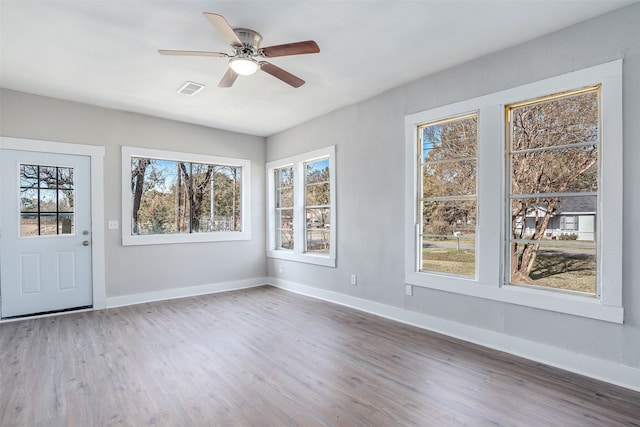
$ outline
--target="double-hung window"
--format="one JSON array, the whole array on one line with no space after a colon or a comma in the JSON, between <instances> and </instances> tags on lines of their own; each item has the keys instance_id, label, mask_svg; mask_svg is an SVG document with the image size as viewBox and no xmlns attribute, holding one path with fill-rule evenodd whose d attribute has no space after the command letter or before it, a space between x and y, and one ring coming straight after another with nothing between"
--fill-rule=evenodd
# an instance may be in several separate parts
<instances>
[{"instance_id":1,"label":"double-hung window","mask_svg":"<svg viewBox=\"0 0 640 427\"><path fill-rule=\"evenodd\" d=\"M619 323L623 320L622 297L622 61L614 61L530 84L406 116L406 247L405 280L408 284Z\"/></svg>"},{"instance_id":2,"label":"double-hung window","mask_svg":"<svg viewBox=\"0 0 640 427\"><path fill-rule=\"evenodd\" d=\"M596 86L506 106L508 127L509 179L510 257L510 284L539 286L593 295L597 295L597 245L595 229L597 220L598 172L600 145L600 87ZM578 212L583 219L583 233L574 233L574 214Z\"/></svg>"},{"instance_id":3,"label":"double-hung window","mask_svg":"<svg viewBox=\"0 0 640 427\"><path fill-rule=\"evenodd\" d=\"M275 193L274 209L275 223L275 246L277 249L290 250L294 250L294 230L293 226L294 216L294 204L293 206L294 195L293 166L285 166L285 167L274 169Z\"/></svg>"},{"instance_id":4,"label":"double-hung window","mask_svg":"<svg viewBox=\"0 0 640 427\"><path fill-rule=\"evenodd\" d=\"M268 225L267 253L269 257L298 261L335 267L335 200L336 196L335 185L335 148L331 146L323 149L267 163L267 181L268 203L267 211Z\"/></svg>"},{"instance_id":5,"label":"double-hung window","mask_svg":"<svg viewBox=\"0 0 640 427\"><path fill-rule=\"evenodd\" d=\"M420 232L418 258L418 270L423 271L454 274L475 277L475 244L477 201L476 176L477 112L428 123L418 127L420 160L420 168L418 183L418 216L422 218L418 225Z\"/></svg>"}]
</instances>

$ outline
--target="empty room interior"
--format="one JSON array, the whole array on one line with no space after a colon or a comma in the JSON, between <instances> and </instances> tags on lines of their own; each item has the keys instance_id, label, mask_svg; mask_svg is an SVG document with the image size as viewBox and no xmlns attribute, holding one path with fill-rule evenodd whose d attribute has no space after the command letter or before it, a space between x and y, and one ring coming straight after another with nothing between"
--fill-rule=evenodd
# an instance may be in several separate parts
<instances>
[{"instance_id":1,"label":"empty room interior","mask_svg":"<svg viewBox=\"0 0 640 427\"><path fill-rule=\"evenodd\" d=\"M640 2L633 0L220 1L0 0L0 426L252 426L488 426L640 426L640 190Z\"/></svg>"}]
</instances>

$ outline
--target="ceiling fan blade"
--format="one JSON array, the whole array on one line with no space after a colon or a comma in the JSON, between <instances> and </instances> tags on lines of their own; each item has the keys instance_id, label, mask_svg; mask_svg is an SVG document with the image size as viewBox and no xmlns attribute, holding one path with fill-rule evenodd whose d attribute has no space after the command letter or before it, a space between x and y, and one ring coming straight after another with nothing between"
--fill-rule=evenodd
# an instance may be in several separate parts
<instances>
[{"instance_id":1,"label":"ceiling fan blade","mask_svg":"<svg viewBox=\"0 0 640 427\"><path fill-rule=\"evenodd\" d=\"M173 50L157 50L162 55L166 55L189 56L196 56L219 57L229 57L229 55L225 53L217 52L195 51Z\"/></svg>"},{"instance_id":2,"label":"ceiling fan blade","mask_svg":"<svg viewBox=\"0 0 640 427\"><path fill-rule=\"evenodd\" d=\"M243 45L241 41L236 34L233 29L226 20L223 16L214 13L204 12L205 17L216 29L223 37L228 43L235 47L242 47Z\"/></svg>"},{"instance_id":3,"label":"ceiling fan blade","mask_svg":"<svg viewBox=\"0 0 640 427\"><path fill-rule=\"evenodd\" d=\"M271 75L296 88L302 86L305 82L305 81L294 75L270 63L264 61L260 63L262 71L263 71Z\"/></svg>"},{"instance_id":4,"label":"ceiling fan blade","mask_svg":"<svg viewBox=\"0 0 640 427\"><path fill-rule=\"evenodd\" d=\"M320 52L319 46L312 40L272 46L262 48L261 50L265 57L274 57L294 55L318 53Z\"/></svg>"},{"instance_id":5,"label":"ceiling fan blade","mask_svg":"<svg viewBox=\"0 0 640 427\"><path fill-rule=\"evenodd\" d=\"M239 75L230 68L228 68L228 70L220 81L218 85L218 87L223 88L231 87L234 83L238 77Z\"/></svg>"}]
</instances>

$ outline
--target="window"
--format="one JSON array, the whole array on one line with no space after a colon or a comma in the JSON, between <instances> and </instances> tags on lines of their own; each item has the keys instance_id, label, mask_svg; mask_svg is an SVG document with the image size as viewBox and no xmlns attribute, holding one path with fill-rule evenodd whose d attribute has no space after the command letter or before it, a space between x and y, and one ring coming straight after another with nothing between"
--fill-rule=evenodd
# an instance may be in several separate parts
<instances>
[{"instance_id":1,"label":"window","mask_svg":"<svg viewBox=\"0 0 640 427\"><path fill-rule=\"evenodd\" d=\"M40 165L22 164L19 166L20 176L20 237L74 234L74 168Z\"/></svg>"},{"instance_id":2,"label":"window","mask_svg":"<svg viewBox=\"0 0 640 427\"><path fill-rule=\"evenodd\" d=\"M331 192L330 179L329 156L304 163L305 208L305 230L306 234L305 245L305 251L311 253L329 254L330 250L331 202Z\"/></svg>"},{"instance_id":3,"label":"window","mask_svg":"<svg viewBox=\"0 0 640 427\"><path fill-rule=\"evenodd\" d=\"M420 270L424 271L455 274L465 276L475 276L475 233L477 204L476 199L476 173L477 113L460 117L448 118L419 126L418 131L419 136L420 170L417 185L419 189L418 194L417 215L422 218L419 222L421 248L418 252Z\"/></svg>"},{"instance_id":4,"label":"window","mask_svg":"<svg viewBox=\"0 0 640 427\"><path fill-rule=\"evenodd\" d=\"M408 173L406 181L406 253L405 280L408 284L619 323L623 320L622 295L622 61L614 61L530 84L406 116L406 162ZM446 265L436 263L437 251L453 253ZM465 251L469 251L468 266L475 257L475 271L462 269ZM456 148L455 144L459 139L467 142ZM475 141L470 130L475 127Z\"/></svg>"},{"instance_id":5,"label":"window","mask_svg":"<svg viewBox=\"0 0 640 427\"><path fill-rule=\"evenodd\" d=\"M294 246L293 233L294 210L293 199L293 192L294 188L293 181L293 167L285 167L283 168L274 170L276 186L275 193L276 249L282 249L293 250Z\"/></svg>"},{"instance_id":6,"label":"window","mask_svg":"<svg viewBox=\"0 0 640 427\"><path fill-rule=\"evenodd\" d=\"M335 150L333 146L312 152L267 163L268 219L268 257L278 258L329 266L335 266Z\"/></svg>"},{"instance_id":7,"label":"window","mask_svg":"<svg viewBox=\"0 0 640 427\"><path fill-rule=\"evenodd\" d=\"M508 124L510 200L509 212L510 222L510 284L539 286L596 295L597 260L594 233L587 236L574 234L574 216L562 213L585 207L597 205L599 144L599 86L563 94L556 94L536 100L506 106ZM596 213L592 226L598 221Z\"/></svg>"},{"instance_id":8,"label":"window","mask_svg":"<svg viewBox=\"0 0 640 427\"><path fill-rule=\"evenodd\" d=\"M124 245L249 239L248 202L249 162L244 160L123 147L123 241Z\"/></svg>"}]
</instances>

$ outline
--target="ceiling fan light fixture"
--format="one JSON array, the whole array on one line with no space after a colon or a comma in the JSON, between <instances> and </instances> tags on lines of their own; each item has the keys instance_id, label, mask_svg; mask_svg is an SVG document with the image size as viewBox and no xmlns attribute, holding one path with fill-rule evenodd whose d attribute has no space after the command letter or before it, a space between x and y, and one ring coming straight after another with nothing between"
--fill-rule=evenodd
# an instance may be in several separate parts
<instances>
[{"instance_id":1,"label":"ceiling fan light fixture","mask_svg":"<svg viewBox=\"0 0 640 427\"><path fill-rule=\"evenodd\" d=\"M229 65L233 71L240 75L245 76L251 75L255 73L259 68L259 64L254 59L241 57L239 58L233 58L229 61Z\"/></svg>"}]
</instances>

